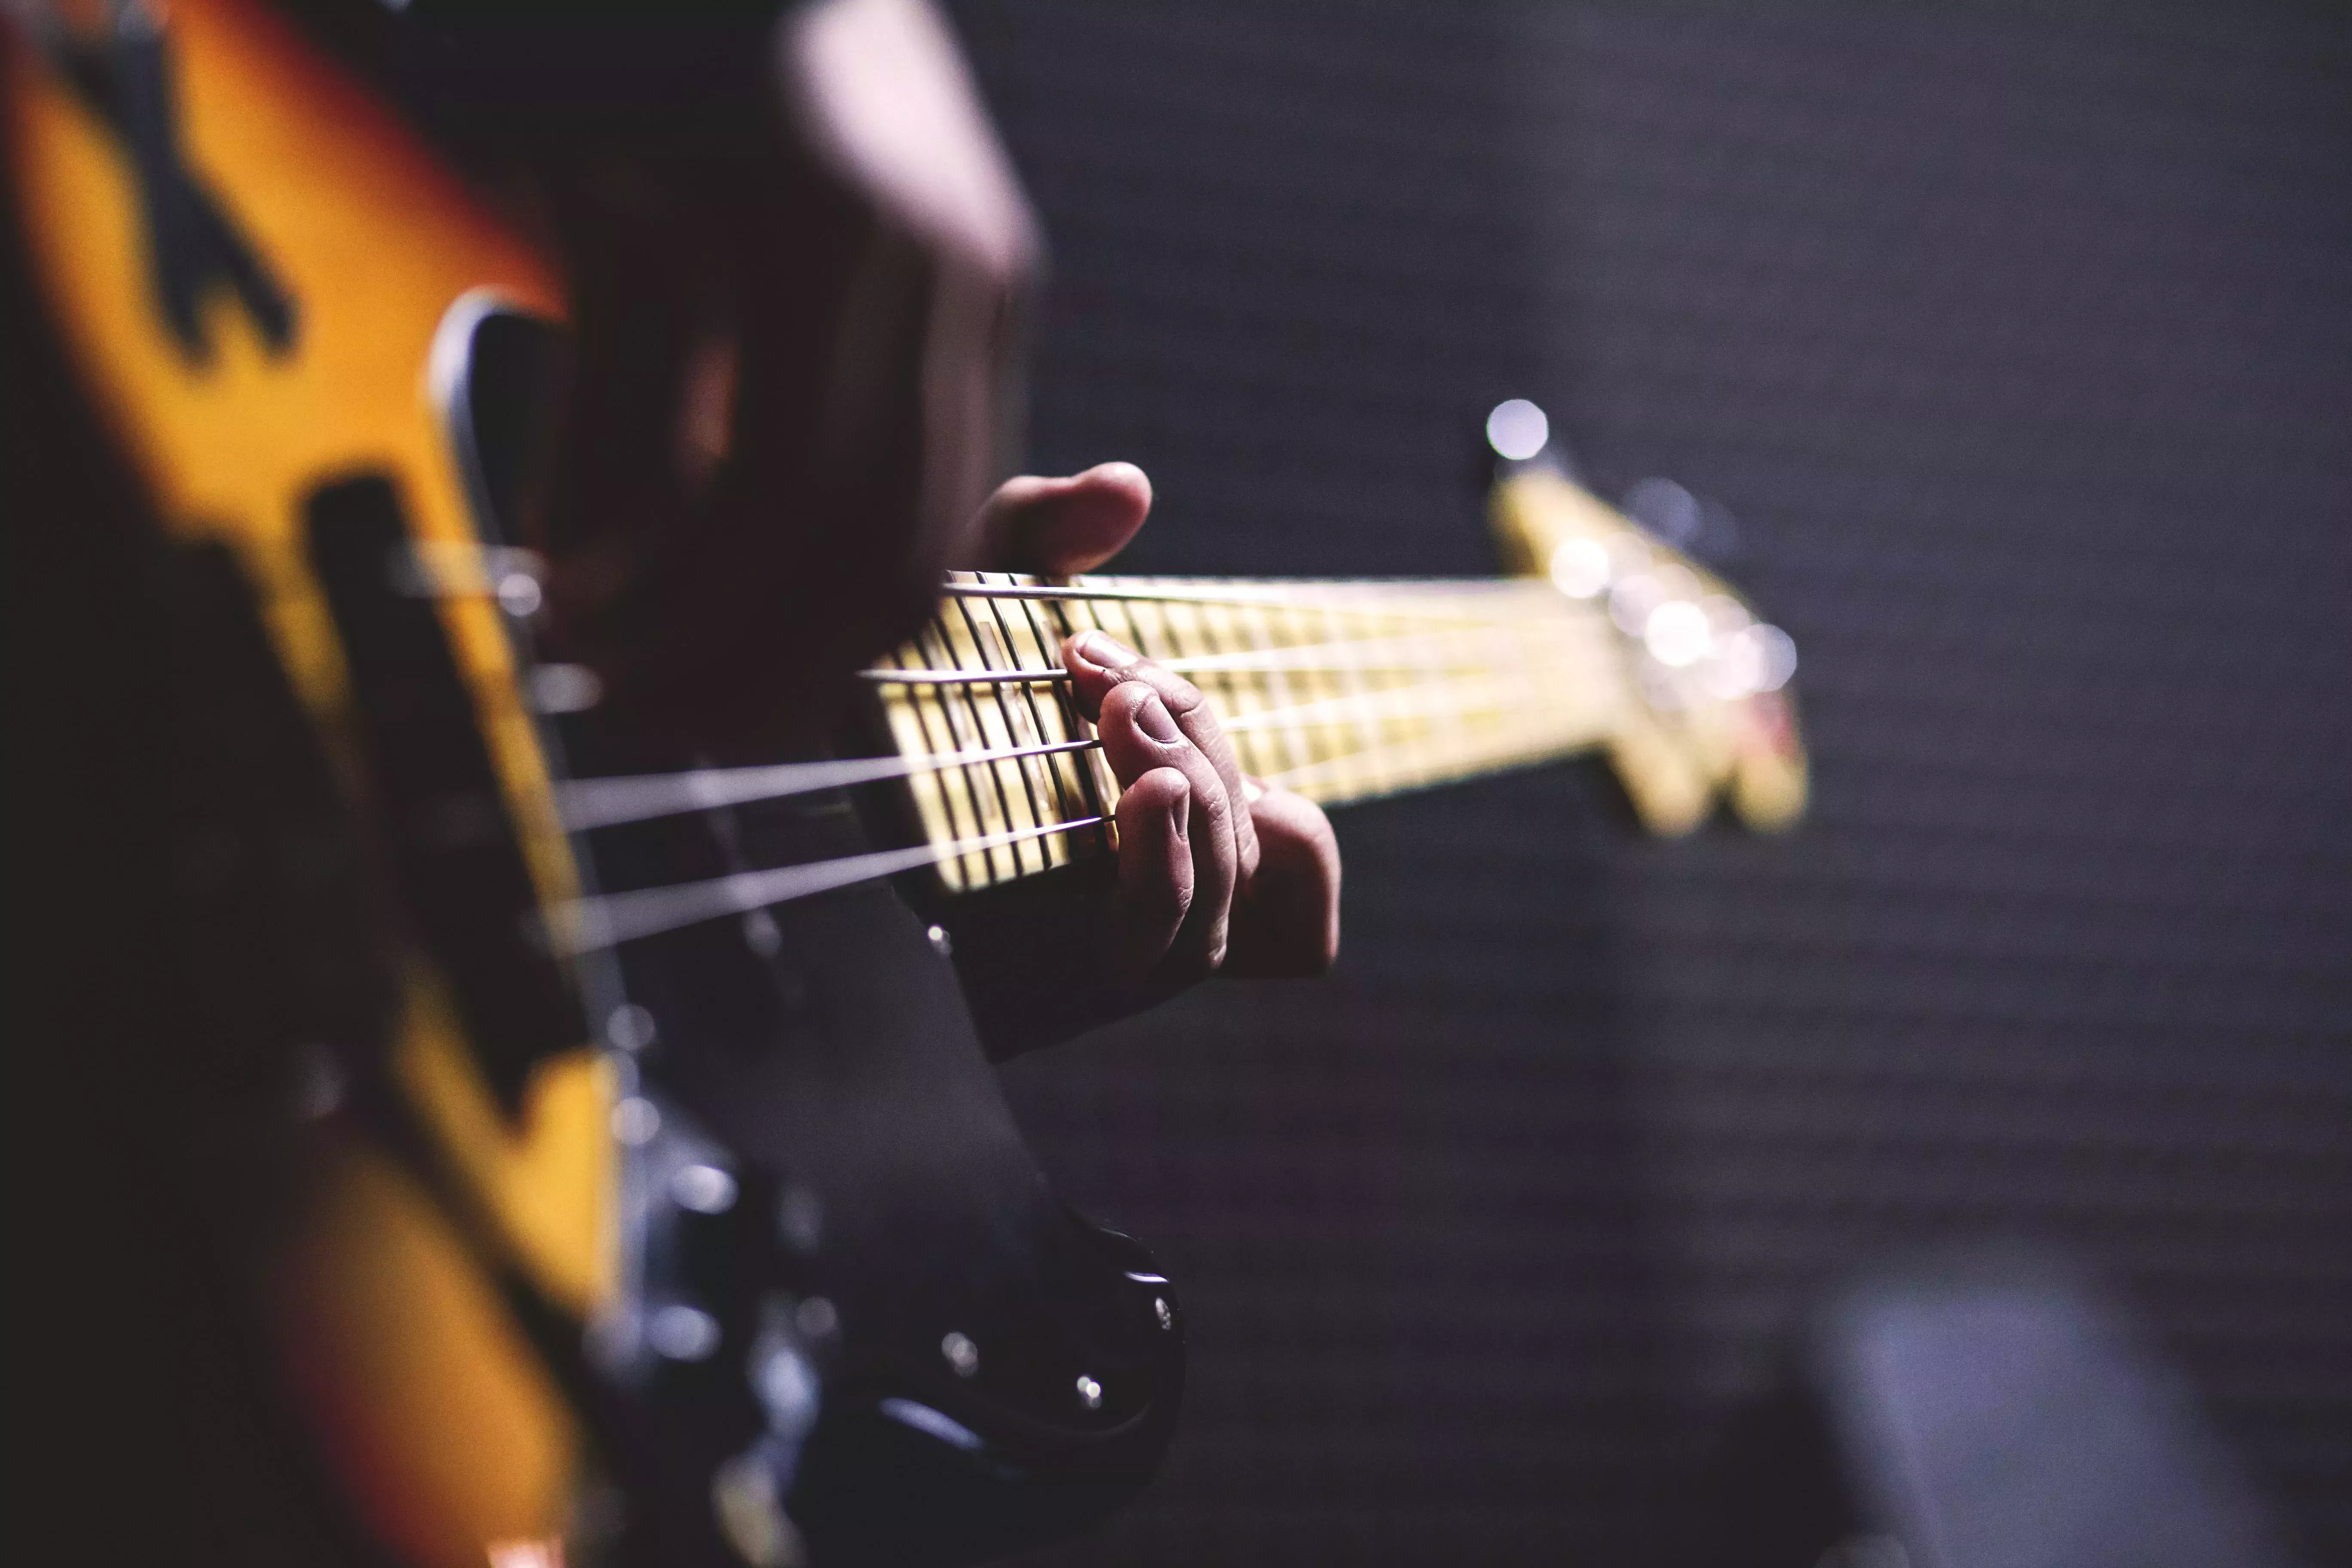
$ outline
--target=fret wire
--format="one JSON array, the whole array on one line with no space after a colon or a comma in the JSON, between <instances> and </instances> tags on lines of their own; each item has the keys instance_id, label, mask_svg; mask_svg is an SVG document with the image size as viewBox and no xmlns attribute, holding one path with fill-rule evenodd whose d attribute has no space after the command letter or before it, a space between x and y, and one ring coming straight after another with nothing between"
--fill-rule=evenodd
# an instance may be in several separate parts
<instances>
[{"instance_id":1,"label":"fret wire","mask_svg":"<svg viewBox=\"0 0 2352 1568\"><path fill-rule=\"evenodd\" d=\"M929 773L910 780L910 792L915 799L915 810L925 835L938 843L960 836L955 824L955 798L944 773ZM931 741L931 723L922 692L911 687L885 694L885 706L891 713L891 729L902 738L908 728L912 730L929 753L940 749ZM954 887L957 879L944 862L940 867L940 879ZM908 651L894 651L890 658L911 658Z\"/></svg>"},{"instance_id":2,"label":"fret wire","mask_svg":"<svg viewBox=\"0 0 2352 1568\"><path fill-rule=\"evenodd\" d=\"M1213 659L1221 650L1230 651L1232 645L1231 605L1195 605L1191 619L1189 642L1202 652L1189 654L1180 642L1178 664L1198 667L1202 661ZM1218 715L1242 710L1236 678L1212 670L1202 670L1207 680L1194 682L1211 695ZM1184 678L1193 679L1189 670Z\"/></svg>"},{"instance_id":3,"label":"fret wire","mask_svg":"<svg viewBox=\"0 0 2352 1568\"><path fill-rule=\"evenodd\" d=\"M1000 669L1011 662L1009 650L999 650L1003 633L992 623L993 601L960 600L955 602L970 634L975 658L981 668ZM1009 787L1003 766L993 765L989 770L1007 811L1009 826L1035 826L1043 821L1032 784L1024 772L1018 793ZM1004 686L1000 682L989 688L997 718L1008 737L1017 737ZM1007 847L1015 877L1028 869L1024 860L1032 846L1017 845ZM989 721L978 686L965 689L985 728ZM1022 822L1016 805L1025 801L1031 813L1027 823ZM979 616L974 609L975 603L990 613L989 616Z\"/></svg>"},{"instance_id":4,"label":"fret wire","mask_svg":"<svg viewBox=\"0 0 2352 1568\"><path fill-rule=\"evenodd\" d=\"M1393 785L1393 766L1385 760L1402 753L1408 755L1415 754L1423 742L1428 727L1427 723L1417 725L1409 718L1399 721L1390 716L1391 705L1381 700L1399 689L1371 679L1371 672L1365 672L1359 680L1370 688L1366 698L1382 716L1383 743L1364 758L1365 764L1375 779L1375 786L1384 794Z\"/></svg>"},{"instance_id":5,"label":"fret wire","mask_svg":"<svg viewBox=\"0 0 2352 1568\"><path fill-rule=\"evenodd\" d=\"M1220 651L1251 651L1255 645L1246 626L1246 606L1217 606L1206 612L1210 633L1210 660L1220 657ZM1262 684L1244 680L1241 672L1221 673L1205 670L1216 679L1223 699L1219 712L1246 713L1261 706ZM1242 758L1235 748L1235 763L1239 767Z\"/></svg>"},{"instance_id":6,"label":"fret wire","mask_svg":"<svg viewBox=\"0 0 2352 1568\"><path fill-rule=\"evenodd\" d=\"M936 836L943 840L966 837L960 816L977 826L977 816L967 808L960 814L956 785L961 777L960 770L950 769L917 781L915 788L919 816L927 801L936 809L944 834ZM901 704L907 719L923 739L926 752L961 750L943 712L937 711L936 693L909 687L904 689ZM962 882L961 868L948 860L939 863L942 879L954 888ZM910 651L903 650L891 656L902 660L921 656L921 637L919 633ZM948 745L941 746L935 738L943 731ZM928 819L923 825L928 835L935 831Z\"/></svg>"},{"instance_id":7,"label":"fret wire","mask_svg":"<svg viewBox=\"0 0 2352 1568\"><path fill-rule=\"evenodd\" d=\"M1448 720L1458 716L1451 708L1441 708L1439 711L1408 729L1405 775L1442 766L1441 732ZM1395 787L1396 775L1393 771L1384 783L1384 788ZM1426 683L1413 680L1408 686Z\"/></svg>"},{"instance_id":8,"label":"fret wire","mask_svg":"<svg viewBox=\"0 0 2352 1568\"><path fill-rule=\"evenodd\" d=\"M961 601L958 605L971 626L974 655L982 666L1001 668L1010 660L1009 650L999 647L1003 641L1002 627L994 621L995 601ZM1044 821L1031 780L1017 767L1019 789L1014 789L1003 763L990 768L1013 824L1021 825L1021 807L1025 804L1029 809L1028 826L1034 826ZM1001 683L988 689L993 708L983 704L980 687L967 688L967 695L982 714L983 724L1001 723L1008 734L1017 733L1006 687ZM1045 868L1042 849L1032 841L1008 846L1004 852L1013 862L1014 878L1029 872L1028 859L1034 853L1040 860L1035 869ZM978 604L986 614L975 617L973 605Z\"/></svg>"},{"instance_id":9,"label":"fret wire","mask_svg":"<svg viewBox=\"0 0 2352 1568\"><path fill-rule=\"evenodd\" d=\"M1236 634L1242 651L1279 654L1279 647L1267 626L1262 606L1244 606L1235 610ZM1256 685L1245 688L1236 677L1230 682L1235 692L1235 717L1278 704L1272 696L1276 685L1285 678L1280 671L1268 668ZM1267 770L1264 764L1265 747L1249 744L1250 731L1229 736L1243 771L1255 775L1263 775Z\"/></svg>"},{"instance_id":10,"label":"fret wire","mask_svg":"<svg viewBox=\"0 0 2352 1568\"><path fill-rule=\"evenodd\" d=\"M1627 649L1593 608L1575 606L1541 584L1454 584L1420 579L1391 584L1267 584L1268 593L1189 591L1191 584L1080 580L1070 593L1030 592L1017 578L963 578L948 620L964 630L943 640L940 659L905 650L874 675L902 727L951 720L954 734L976 737L979 751L1049 735L1091 734L1071 705L1066 672L1055 663L1061 639L1094 626L1203 686L1249 771L1328 799L1355 798L1589 745L1622 700ZM946 769L962 776L933 813L972 795L970 819L983 827L1023 821L1016 802L1026 799L1034 821L1068 813L1076 795L1110 816L1117 784L1099 752L1088 759L1016 758L1017 786L999 762ZM1066 859L1075 844L989 852L978 884Z\"/></svg>"},{"instance_id":11,"label":"fret wire","mask_svg":"<svg viewBox=\"0 0 2352 1568\"><path fill-rule=\"evenodd\" d=\"M1045 719L1050 711L1055 721L1050 728L1053 735L1068 736L1067 710L1059 692L1047 691L1045 708L1040 705L1038 689L1033 685L1020 689L1032 730L1043 740L1050 731ZM1037 604L1034 601L996 601L1000 619L1004 616L1004 605L1012 605L1031 647L1034 647L1041 665L1051 665L1059 650L1048 643L1037 623ZM1077 814L1072 810L1059 763L1048 759L1041 763L1053 799L1055 818L1061 821ZM1072 856L1066 839L1048 840L1066 862ZM1013 644L1015 664L1021 663L1020 645ZM1052 862L1055 851L1048 851L1047 859Z\"/></svg>"},{"instance_id":12,"label":"fret wire","mask_svg":"<svg viewBox=\"0 0 2352 1568\"><path fill-rule=\"evenodd\" d=\"M1040 667L1053 661L1033 635L1028 612L1030 601L992 601L989 604L1013 666L1025 667L1033 650ZM1059 788L1059 780L1049 762L1022 763L1022 767L1041 822L1068 816ZM1049 731L1046 715L1039 704L1039 688L1026 685L1003 693L1013 710L1016 726L1042 738ZM1068 848L1058 839L1038 841L1040 851L1047 867L1067 861Z\"/></svg>"},{"instance_id":13,"label":"fret wire","mask_svg":"<svg viewBox=\"0 0 2352 1568\"><path fill-rule=\"evenodd\" d=\"M1054 656L1035 632L1032 601L995 601L991 604L1013 665L1025 666L1033 655L1040 667L1053 663ZM1036 686L1023 686L1011 694L1016 719L1027 731L1041 738L1066 733L1057 696L1048 688L1042 696ZM1045 819L1060 820L1072 815L1059 770L1049 758L1022 764ZM1066 841L1057 838L1039 841L1047 866L1065 864L1072 858Z\"/></svg>"},{"instance_id":14,"label":"fret wire","mask_svg":"<svg viewBox=\"0 0 2352 1568\"><path fill-rule=\"evenodd\" d=\"M1516 616L1508 612L1496 618L1488 629L1490 654L1486 667L1498 677L1499 689L1496 721L1482 744L1483 752L1508 755L1543 731L1548 703L1544 694L1533 685L1514 633Z\"/></svg>"},{"instance_id":15,"label":"fret wire","mask_svg":"<svg viewBox=\"0 0 2352 1568\"><path fill-rule=\"evenodd\" d=\"M1362 686L1358 672L1343 669L1333 672L1344 693L1343 710L1352 705L1357 710L1352 720L1341 719L1339 724L1343 733L1351 730L1359 739L1358 745L1343 748L1350 757L1352 772L1361 772L1363 755L1381 745L1385 737L1378 722L1361 710ZM1330 612L1327 606L1325 612L1327 629Z\"/></svg>"},{"instance_id":16,"label":"fret wire","mask_svg":"<svg viewBox=\"0 0 2352 1568\"><path fill-rule=\"evenodd\" d=\"M1309 754L1319 760L1346 753L1344 729L1326 720L1318 721L1294 721L1285 727L1285 731L1297 737ZM1292 634L1302 643L1329 641L1328 613L1320 609L1312 614L1304 602L1288 611ZM1343 694L1335 669L1324 668L1312 672L1313 678L1304 683L1307 704L1339 698Z\"/></svg>"},{"instance_id":17,"label":"fret wire","mask_svg":"<svg viewBox=\"0 0 2352 1568\"><path fill-rule=\"evenodd\" d=\"M1391 741L1382 726L1391 715L1402 719L1427 715L1436 710L1439 693L1449 688L1495 689L1502 679L1491 671L1474 671L1423 685L1400 686L1382 692L1354 691L1285 711L1265 711L1252 716L1242 727L1250 728L1271 722L1328 722L1317 716L1328 711L1337 713L1356 733L1369 737L1365 751L1385 747ZM1507 713L1513 705L1499 694L1492 700L1478 704L1464 704L1465 711Z\"/></svg>"},{"instance_id":18,"label":"fret wire","mask_svg":"<svg viewBox=\"0 0 2352 1568\"><path fill-rule=\"evenodd\" d=\"M1391 739L1372 701L1364 671L1342 668L1334 672L1347 696L1349 718L1347 721L1356 739L1349 751L1351 767L1357 775L1377 788L1377 782L1367 777L1371 764L1370 761ZM1377 621L1372 626L1374 635L1379 634Z\"/></svg>"},{"instance_id":19,"label":"fret wire","mask_svg":"<svg viewBox=\"0 0 2352 1568\"><path fill-rule=\"evenodd\" d=\"M1260 773L1270 775L1319 754L1319 748L1312 730L1300 724L1245 729L1240 734L1260 752ZM1315 643L1318 639L1297 604L1276 604L1261 610L1268 624L1270 646L1279 654ZM1298 706L1324 685L1325 672L1303 668L1278 673L1284 700L1263 705L1257 712L1279 711Z\"/></svg>"},{"instance_id":20,"label":"fret wire","mask_svg":"<svg viewBox=\"0 0 2352 1568\"><path fill-rule=\"evenodd\" d=\"M1506 725L1496 740L1496 750L1506 756L1526 748L1539 748L1557 720L1556 700L1533 679L1538 658L1524 635L1528 617L1523 612L1500 618L1493 635L1501 647L1499 668L1507 670L1519 695L1510 709L1516 721Z\"/></svg>"},{"instance_id":21,"label":"fret wire","mask_svg":"<svg viewBox=\"0 0 2352 1568\"><path fill-rule=\"evenodd\" d=\"M1017 846L1001 846L985 849L990 884L1019 876L1022 868ZM992 767L978 770L988 792L992 795L1005 829L1010 830L1017 825L1012 799L1000 772ZM967 685L947 689L961 698L973 731L984 738L988 733L988 724L975 687ZM985 649L979 637L968 605L959 600L956 606L963 618L973 660L983 666L987 663ZM967 668L961 649L954 646L950 637L951 666L960 668ZM1010 866L1000 873L999 854Z\"/></svg>"},{"instance_id":22,"label":"fret wire","mask_svg":"<svg viewBox=\"0 0 2352 1568\"><path fill-rule=\"evenodd\" d=\"M1441 755L1444 755L1446 743L1451 742L1453 756L1464 756L1469 753L1468 726L1463 714L1457 710L1449 710L1440 717L1438 725L1433 726L1432 740ZM1435 651L1424 640L1425 677L1435 679L1442 672ZM1475 635L1491 645L1493 632L1489 629ZM1441 728L1444 732L1442 740L1437 732Z\"/></svg>"},{"instance_id":23,"label":"fret wire","mask_svg":"<svg viewBox=\"0 0 2352 1568\"><path fill-rule=\"evenodd\" d=\"M1535 763L1575 754L1598 744L1604 732L1598 730L1580 736L1564 731L1551 737L1531 736L1520 743L1483 748L1444 764L1403 769L1387 777L1374 788L1325 791L1317 787L1339 764L1359 763L1360 757L1336 758L1302 769L1267 777L1265 783L1292 790L1328 805L1360 800L1423 784L1439 783L1459 777L1463 773Z\"/></svg>"},{"instance_id":24,"label":"fret wire","mask_svg":"<svg viewBox=\"0 0 2352 1568\"><path fill-rule=\"evenodd\" d=\"M1319 761L1348 755L1344 727L1329 720L1299 720L1294 717L1282 727L1285 732L1297 736L1311 755ZM1294 634L1302 640L1331 641L1329 608L1322 605L1310 605L1303 600L1289 610ZM1315 711L1317 702L1337 702L1343 695L1336 670L1327 668L1314 671L1314 679L1305 683L1311 695L1299 710Z\"/></svg>"},{"instance_id":25,"label":"fret wire","mask_svg":"<svg viewBox=\"0 0 2352 1568\"><path fill-rule=\"evenodd\" d=\"M1294 702L1289 671L1278 666L1268 669L1260 700L1253 704L1251 712L1281 708ZM1275 744L1281 744L1292 752L1293 766L1304 746L1297 735L1283 732L1267 738L1265 743L1254 748L1260 754L1253 757L1258 765L1250 771L1262 774L1276 771L1267 765L1267 760L1273 756ZM1246 611L1265 649L1277 653L1295 651L1285 647L1265 605L1252 605ZM1242 731L1245 738L1258 731Z\"/></svg>"},{"instance_id":26,"label":"fret wire","mask_svg":"<svg viewBox=\"0 0 2352 1568\"><path fill-rule=\"evenodd\" d=\"M1094 628L1117 637L1102 614L1100 602L1078 600L1040 600L1052 605L1070 636ZM1090 792L1101 801L1104 817L1115 824L1117 804L1121 791L1105 753L1097 752L1087 759ZM1105 847L1116 851L1116 829L1105 831Z\"/></svg>"},{"instance_id":27,"label":"fret wire","mask_svg":"<svg viewBox=\"0 0 2352 1568\"><path fill-rule=\"evenodd\" d=\"M975 821L981 826L978 837L990 837L1012 826L991 773L965 766L955 770L972 805ZM968 693L958 689L940 689L932 694L942 713L958 734L971 737L975 744L985 745L985 732ZM987 887L998 879L992 845L966 853L968 888ZM961 667L961 659L952 624L942 618L935 629L942 657L951 666ZM956 700L960 694L964 699L961 707Z\"/></svg>"},{"instance_id":28,"label":"fret wire","mask_svg":"<svg viewBox=\"0 0 2352 1568\"><path fill-rule=\"evenodd\" d=\"M1169 666L1181 674L1230 670L1246 673L1268 672L1282 668L1356 668L1375 671L1425 668L1432 654L1450 648L1481 649L1490 643L1496 626L1493 622L1456 629L1283 646L1252 647L1231 654L1181 659ZM1398 659L1394 664L1371 663L1368 656ZM1319 659L1333 660L1328 667L1316 663ZM1263 606L1248 607L1262 615Z\"/></svg>"},{"instance_id":29,"label":"fret wire","mask_svg":"<svg viewBox=\"0 0 2352 1568\"><path fill-rule=\"evenodd\" d=\"M960 784L977 831L965 837L977 840L993 833L987 805L988 795L969 767L953 770L951 775ZM942 719L961 745L966 734L979 735L977 726L950 700L950 689L935 689L929 693ZM989 886L994 879L994 866L984 848L962 855L962 873L967 889ZM950 625L941 617L926 629L936 641L938 657L925 656L928 663L960 664Z\"/></svg>"},{"instance_id":30,"label":"fret wire","mask_svg":"<svg viewBox=\"0 0 2352 1568\"><path fill-rule=\"evenodd\" d=\"M1108 630L1097 603L1079 601L1040 601L1052 604L1062 623L1075 633L1091 629ZM1107 754L1099 754L1089 762L1090 787L1103 803L1105 815L1114 818L1120 792L1115 773L1108 764Z\"/></svg>"},{"instance_id":31,"label":"fret wire","mask_svg":"<svg viewBox=\"0 0 2352 1568\"><path fill-rule=\"evenodd\" d=\"M1199 624L1195 606L1188 604L1180 607L1186 613L1179 615L1180 606L1172 602L1158 606L1164 632L1164 639L1161 651L1154 656L1164 667L1185 660L1188 651L1188 630L1197 630ZM1213 690L1205 692L1213 705L1216 699Z\"/></svg>"},{"instance_id":32,"label":"fret wire","mask_svg":"<svg viewBox=\"0 0 2352 1568\"><path fill-rule=\"evenodd\" d=\"M1108 824L1115 809L1115 797L1106 797L1098 770L1103 764L1092 757L1075 763L1072 770L1094 812ZM1025 610L1043 618L1048 612L1061 627L1060 636L1053 641L1057 652L1061 642L1077 634L1066 603L1047 601L1023 601ZM1094 734L1092 728L1077 711L1074 695L1066 689L1055 692L1055 700L1062 705L1066 721L1073 734ZM1099 836L1100 847L1108 854L1116 850L1111 829L1107 825Z\"/></svg>"},{"instance_id":33,"label":"fret wire","mask_svg":"<svg viewBox=\"0 0 2352 1568\"><path fill-rule=\"evenodd\" d=\"M1440 733L1448 721L1459 716L1450 708L1444 708L1412 729L1409 736L1409 757L1406 761L1406 772L1417 765L1425 770L1440 765L1440 757L1444 753L1440 747ZM1383 787L1395 787L1395 773L1383 784Z\"/></svg>"},{"instance_id":34,"label":"fret wire","mask_svg":"<svg viewBox=\"0 0 2352 1568\"><path fill-rule=\"evenodd\" d=\"M1018 746L1022 740L1003 684L992 687L999 714L1003 722L1008 741ZM1028 770L1015 763L1031 814L1026 826L1039 826L1046 819ZM973 611L971 601L958 601L958 606L972 627L975 651L985 665L989 660L989 647ZM1004 662L1015 662L1009 641L1004 637L995 603L984 601L993 622L997 641L1003 646ZM1023 868L1024 852L1032 846L1010 846L1017 875ZM1042 870L1051 864L1041 847L1035 849ZM1003 764L991 764L1002 789ZM977 705L977 689L973 689L973 700Z\"/></svg>"}]
</instances>

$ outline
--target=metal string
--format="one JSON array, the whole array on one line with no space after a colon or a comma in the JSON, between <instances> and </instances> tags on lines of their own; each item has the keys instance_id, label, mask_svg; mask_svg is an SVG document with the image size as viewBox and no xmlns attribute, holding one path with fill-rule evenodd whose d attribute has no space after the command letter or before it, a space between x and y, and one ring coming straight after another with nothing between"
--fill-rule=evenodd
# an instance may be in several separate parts
<instances>
[{"instance_id":1,"label":"metal string","mask_svg":"<svg viewBox=\"0 0 2352 1568\"><path fill-rule=\"evenodd\" d=\"M567 830L582 831L689 812L779 798L971 765L1093 749L1099 742L1082 740L1033 746L730 768L698 769L672 773L569 780L554 785L559 813Z\"/></svg>"},{"instance_id":2,"label":"metal string","mask_svg":"<svg viewBox=\"0 0 2352 1568\"><path fill-rule=\"evenodd\" d=\"M739 914L904 871L964 854L975 854L1035 838L1097 826L1105 819L1097 817L793 866L735 873L707 880L582 898L551 908L544 918L544 941L557 956L571 957L731 914Z\"/></svg>"}]
</instances>

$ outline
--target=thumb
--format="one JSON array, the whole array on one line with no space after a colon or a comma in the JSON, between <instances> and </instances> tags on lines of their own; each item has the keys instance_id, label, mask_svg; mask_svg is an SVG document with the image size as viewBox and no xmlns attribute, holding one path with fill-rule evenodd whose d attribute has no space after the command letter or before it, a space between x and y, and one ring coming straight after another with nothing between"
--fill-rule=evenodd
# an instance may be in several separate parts
<instances>
[{"instance_id":1,"label":"thumb","mask_svg":"<svg viewBox=\"0 0 2352 1568\"><path fill-rule=\"evenodd\" d=\"M1127 462L1108 462L1067 478L1017 477L1003 483L982 510L978 568L1063 575L1090 571L1107 562L1129 542L1146 520L1153 500L1150 481L1139 468Z\"/></svg>"}]
</instances>

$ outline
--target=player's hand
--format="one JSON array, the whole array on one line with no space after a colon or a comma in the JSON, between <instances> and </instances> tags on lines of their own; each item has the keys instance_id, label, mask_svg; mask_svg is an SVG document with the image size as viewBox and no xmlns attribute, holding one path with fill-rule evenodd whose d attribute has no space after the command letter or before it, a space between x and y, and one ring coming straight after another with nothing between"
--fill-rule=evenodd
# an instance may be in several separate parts
<instances>
[{"instance_id":1,"label":"player's hand","mask_svg":"<svg viewBox=\"0 0 2352 1568\"><path fill-rule=\"evenodd\" d=\"M1121 792L1116 808L1120 845L1117 889L1091 926L1063 939L1085 950L1038 970L1066 986L1075 968L1093 992L1084 1022L1136 1011L1214 973L1255 977L1312 975L1330 967L1339 948L1339 858L1328 822L1312 802L1244 774L1213 706L1195 685L1097 630L1066 639L1060 651L1077 709L1094 723ZM1149 512L1152 491L1142 471L1114 462L1066 479L1019 478L1005 483L982 510L982 537L988 567L1061 575L1097 568L1131 540Z\"/></svg>"}]
</instances>

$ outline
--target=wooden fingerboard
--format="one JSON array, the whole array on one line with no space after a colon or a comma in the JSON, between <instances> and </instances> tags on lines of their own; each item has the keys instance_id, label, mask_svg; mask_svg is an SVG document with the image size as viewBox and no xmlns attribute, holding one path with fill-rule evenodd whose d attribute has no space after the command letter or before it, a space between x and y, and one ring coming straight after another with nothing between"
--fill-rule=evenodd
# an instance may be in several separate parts
<instances>
[{"instance_id":1,"label":"wooden fingerboard","mask_svg":"<svg viewBox=\"0 0 2352 1568\"><path fill-rule=\"evenodd\" d=\"M1597 602L1569 599L1545 580L1332 582L1086 576L1057 583L1009 574L953 574L940 616L914 640L868 673L898 750L940 764L908 780L924 832L935 847L992 841L944 856L938 868L948 892L981 889L1112 848L1117 786L1085 721L1071 705L1058 655L1064 637L1096 627L1197 683L1215 704L1245 771L1327 805L1359 800L1570 755L1618 737L1638 716L1623 644Z\"/></svg>"}]
</instances>

